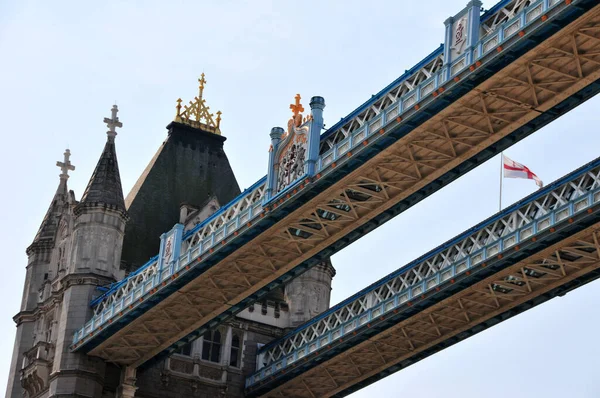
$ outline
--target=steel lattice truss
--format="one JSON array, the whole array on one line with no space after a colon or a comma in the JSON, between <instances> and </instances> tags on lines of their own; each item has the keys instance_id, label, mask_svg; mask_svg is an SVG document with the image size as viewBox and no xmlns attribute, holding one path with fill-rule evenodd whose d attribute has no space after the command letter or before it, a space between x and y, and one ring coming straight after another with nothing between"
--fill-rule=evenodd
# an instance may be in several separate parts
<instances>
[{"instance_id":1,"label":"steel lattice truss","mask_svg":"<svg viewBox=\"0 0 600 398\"><path fill-rule=\"evenodd\" d=\"M343 121L343 125L334 127L325 133L326 139L321 140L320 149L320 154L324 156L340 142L347 138L355 131L363 127L382 113L387 108L401 100L404 107L409 107L415 104L421 96L427 95L436 90L434 78L441 70L443 65L444 49L440 48L433 53L428 61L414 72L402 78L387 91L380 94L380 98L349 120ZM488 47L492 43L496 45L492 49L498 45L500 40L492 40L489 45L486 40L498 30L503 30L503 34L507 36L516 33L527 23L540 16L544 9L541 1L529 0L513 0L504 5L491 15L486 16L481 25L481 37ZM371 130L380 128L383 122L379 120L369 126ZM548 8L558 4L561 0L549 0ZM387 114L387 119L392 119L397 115L398 111ZM523 12L533 3L534 7L526 13ZM424 81L430 83L419 87ZM417 92L418 87L421 91Z\"/></svg>"},{"instance_id":2,"label":"steel lattice truss","mask_svg":"<svg viewBox=\"0 0 600 398\"><path fill-rule=\"evenodd\" d=\"M573 24L538 46L417 127L353 171L222 260L130 322L90 351L94 355L122 364L138 365L213 321L216 316L237 307L240 302L285 274L388 209L538 116L600 78L600 7L596 7ZM320 172L315 178L325 177L333 169L406 122L428 105L444 97L449 90L472 72L464 67L457 75L413 107L405 108L398 118L386 118L381 130L373 130L336 161ZM75 335L75 344L93 338L95 330L102 327L102 319L95 325L88 325ZM157 289L188 272L190 265L180 261ZM520 39L514 37L482 58L476 69ZM542 24L552 22L552 18L540 18L529 24L530 31ZM139 299L134 296L130 306L135 309ZM110 314L116 320L122 315L117 311Z\"/></svg>"},{"instance_id":3,"label":"steel lattice truss","mask_svg":"<svg viewBox=\"0 0 600 398\"><path fill-rule=\"evenodd\" d=\"M130 293L149 283L152 283L153 279L157 277L158 267L157 255L147 263L134 272L129 275L123 280L112 286L108 293L105 297L101 297L101 301L94 307L94 318L101 317L103 312L107 311L110 308L115 308L119 311L134 300L127 300Z\"/></svg>"},{"instance_id":4,"label":"steel lattice truss","mask_svg":"<svg viewBox=\"0 0 600 398\"><path fill-rule=\"evenodd\" d=\"M600 202L600 159L587 168L584 173L577 172L573 178L561 185L553 184L516 207L473 228L429 254L370 286L362 295L347 300L306 325L299 328L291 334L265 347L258 352L260 363L266 368L249 378L247 387L290 366L297 361L328 346L338 339L353 335L357 329L382 315L405 305L409 301L435 289L440 285L484 262L516 247L575 215L586 212ZM493 291L503 294L522 289L522 282L510 279L493 286ZM533 277L537 271L531 270L528 276Z\"/></svg>"},{"instance_id":5,"label":"steel lattice truss","mask_svg":"<svg viewBox=\"0 0 600 398\"><path fill-rule=\"evenodd\" d=\"M494 13L488 16L484 16L482 19L480 35L483 37L494 32L507 21L511 20L525 8L535 2L534 0L514 0L507 2ZM550 0L554 4L561 0Z\"/></svg>"},{"instance_id":6,"label":"steel lattice truss","mask_svg":"<svg viewBox=\"0 0 600 398\"><path fill-rule=\"evenodd\" d=\"M509 1L504 1L497 10L495 6L492 13L492 9L482 16L482 21L480 31L480 37L485 38L485 36L492 34L498 30L508 27L509 34L512 33L510 27L511 23L517 15L519 15L524 9L533 5L534 9L541 5L541 2L537 0L511 0ZM540 16L535 12L525 16L527 23L528 19ZM560 2L562 0L548 0L548 5L552 6ZM540 7L540 11L542 11L542 7Z\"/></svg>"},{"instance_id":7,"label":"steel lattice truss","mask_svg":"<svg viewBox=\"0 0 600 398\"><path fill-rule=\"evenodd\" d=\"M210 219L208 223L203 223L189 232L183 242L181 252L186 254L191 251L191 256L194 258L207 250L231 235L243 225L254 218L260 215L262 211L262 205L266 187L266 183L261 180L241 196L241 198Z\"/></svg>"},{"instance_id":8,"label":"steel lattice truss","mask_svg":"<svg viewBox=\"0 0 600 398\"><path fill-rule=\"evenodd\" d=\"M596 228L589 228L461 292L431 307L321 364L264 395L266 397L328 397L344 391L350 387L395 365L402 366L402 362L421 352L502 314L551 290L599 268L600 264L600 236Z\"/></svg>"},{"instance_id":9,"label":"steel lattice truss","mask_svg":"<svg viewBox=\"0 0 600 398\"><path fill-rule=\"evenodd\" d=\"M334 127L325 133L326 138L321 140L320 147L320 154L322 155L334 148L337 143L347 138L355 131L363 127L373 119L381 115L384 110L404 98L405 106L409 107L417 102L417 89L424 81L428 81L432 84L426 86L422 95L426 95L430 93L434 90L434 83L432 78L439 73L443 65L443 49L440 49L433 53L428 62L413 73L408 76L404 77L386 92L381 94L380 98L366 108L357 115L347 120L341 127ZM382 121L380 120L369 126L371 130L376 130L382 127ZM388 119L394 119L399 113L398 107L397 110L386 115Z\"/></svg>"}]
</instances>

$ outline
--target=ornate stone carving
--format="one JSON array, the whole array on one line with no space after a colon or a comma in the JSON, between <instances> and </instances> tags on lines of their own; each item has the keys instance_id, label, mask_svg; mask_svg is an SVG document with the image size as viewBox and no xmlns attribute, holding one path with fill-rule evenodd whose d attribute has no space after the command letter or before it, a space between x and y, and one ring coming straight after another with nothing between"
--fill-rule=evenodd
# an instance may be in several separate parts
<instances>
[{"instance_id":1,"label":"ornate stone carving","mask_svg":"<svg viewBox=\"0 0 600 398\"><path fill-rule=\"evenodd\" d=\"M288 122L288 129L286 134L282 138L281 149L278 153L277 160L277 175L276 192L280 192L288 186L306 173L305 166L306 158L308 150L308 139L309 127L306 125L302 125L303 121L303 117L301 113L304 109L300 101L301 97L298 93L295 98L295 104L289 105L293 112L293 116Z\"/></svg>"},{"instance_id":2,"label":"ornate stone carving","mask_svg":"<svg viewBox=\"0 0 600 398\"><path fill-rule=\"evenodd\" d=\"M271 144L269 148L269 158L266 189L267 207L270 200L280 195L288 189L297 185L299 189L303 189L303 181L305 177L309 178L315 174L319 155L320 134L324 126L323 119L323 110L325 106L324 98L318 96L312 97L310 104L310 114L304 117L301 112L305 111L300 101L301 97L297 93L294 103L289 106L293 113L287 124L287 132L281 127L273 127L270 132ZM287 198L292 196L287 194Z\"/></svg>"},{"instance_id":3,"label":"ornate stone carving","mask_svg":"<svg viewBox=\"0 0 600 398\"><path fill-rule=\"evenodd\" d=\"M49 374L52 368L52 362L54 355L54 345L46 342L39 342L24 354L24 365L20 377L22 386L31 398L48 388L48 380Z\"/></svg>"}]
</instances>

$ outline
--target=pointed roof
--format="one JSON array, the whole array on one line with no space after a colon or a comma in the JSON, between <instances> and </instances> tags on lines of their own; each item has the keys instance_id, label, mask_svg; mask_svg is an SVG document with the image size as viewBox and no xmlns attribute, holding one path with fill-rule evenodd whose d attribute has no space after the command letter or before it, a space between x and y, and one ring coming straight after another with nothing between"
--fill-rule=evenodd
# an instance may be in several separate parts
<instances>
[{"instance_id":1,"label":"pointed roof","mask_svg":"<svg viewBox=\"0 0 600 398\"><path fill-rule=\"evenodd\" d=\"M88 184L80 201L81 204L90 203L100 203L113 206L119 209L125 210L124 200L118 165L114 141L106 143L97 165Z\"/></svg>"},{"instance_id":2,"label":"pointed roof","mask_svg":"<svg viewBox=\"0 0 600 398\"><path fill-rule=\"evenodd\" d=\"M32 243L27 249L27 253L30 254L37 249L51 249L54 244L56 236L62 216L68 211L67 206L73 202L67 188L67 181L69 177L68 170L75 170L75 166L70 163L70 150L66 149L64 155L64 162L57 161L56 165L61 168L62 173L59 175L60 179L59 185L45 216Z\"/></svg>"},{"instance_id":3,"label":"pointed roof","mask_svg":"<svg viewBox=\"0 0 600 398\"><path fill-rule=\"evenodd\" d=\"M95 169L80 201L80 205L84 206L89 205L104 204L119 210L125 211L125 206L123 192L120 177L115 146L116 127L123 127L117 116L118 109L115 104L112 109L112 117L103 119L109 128L107 140L106 144Z\"/></svg>"}]
</instances>

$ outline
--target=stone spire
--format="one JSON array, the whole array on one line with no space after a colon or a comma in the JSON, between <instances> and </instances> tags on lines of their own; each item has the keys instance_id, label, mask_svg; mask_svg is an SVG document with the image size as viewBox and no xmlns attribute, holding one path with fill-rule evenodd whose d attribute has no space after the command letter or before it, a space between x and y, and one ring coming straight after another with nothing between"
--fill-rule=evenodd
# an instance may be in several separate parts
<instances>
[{"instance_id":1,"label":"stone spire","mask_svg":"<svg viewBox=\"0 0 600 398\"><path fill-rule=\"evenodd\" d=\"M81 199L80 206L87 206L99 204L106 205L125 212L125 206L116 153L115 145L116 127L123 127L117 116L118 108L115 104L112 108L111 118L103 118L109 129L107 132L107 141L104 148L97 165Z\"/></svg>"},{"instance_id":2,"label":"stone spire","mask_svg":"<svg viewBox=\"0 0 600 398\"><path fill-rule=\"evenodd\" d=\"M58 224L65 205L69 202L67 186L67 181L69 177L68 172L69 170L73 171L75 168L70 161L70 149L65 149L63 162L57 161L56 165L61 168L60 180L59 185L46 214L43 220L31 246L27 250L28 253L37 248L45 247L49 248L53 245L58 227Z\"/></svg>"}]
</instances>

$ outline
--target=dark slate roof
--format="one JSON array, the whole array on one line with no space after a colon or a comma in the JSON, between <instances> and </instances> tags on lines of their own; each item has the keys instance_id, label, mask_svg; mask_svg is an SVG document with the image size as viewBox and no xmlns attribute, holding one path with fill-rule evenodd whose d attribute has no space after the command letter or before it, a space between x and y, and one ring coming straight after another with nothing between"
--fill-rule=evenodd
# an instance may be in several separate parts
<instances>
[{"instance_id":1,"label":"dark slate roof","mask_svg":"<svg viewBox=\"0 0 600 398\"><path fill-rule=\"evenodd\" d=\"M181 203L188 203L199 207L214 196L221 205L227 203L241 193L223 147L225 137L198 129L179 123L173 122L168 127L168 137L158 150L126 198L127 213L130 218L126 226L122 255L122 260L127 270L131 271L147 262L149 258L158 254L161 234L170 230L179 220Z\"/></svg>"},{"instance_id":2,"label":"dark slate roof","mask_svg":"<svg viewBox=\"0 0 600 398\"><path fill-rule=\"evenodd\" d=\"M79 203L83 205L90 204L104 204L120 210L125 210L125 206L117 159L114 141L109 139L106 144L96 167L81 199Z\"/></svg>"}]
</instances>

